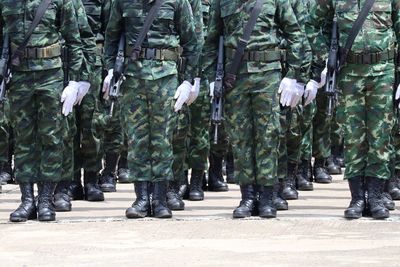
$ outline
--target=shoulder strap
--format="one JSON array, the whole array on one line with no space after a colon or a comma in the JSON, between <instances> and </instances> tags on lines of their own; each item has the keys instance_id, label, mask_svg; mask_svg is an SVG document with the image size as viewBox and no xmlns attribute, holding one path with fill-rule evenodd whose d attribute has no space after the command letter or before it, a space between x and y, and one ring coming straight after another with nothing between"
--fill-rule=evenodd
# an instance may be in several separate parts
<instances>
[{"instance_id":1,"label":"shoulder strap","mask_svg":"<svg viewBox=\"0 0 400 267\"><path fill-rule=\"evenodd\" d=\"M225 76L225 83L228 90L233 87L234 83L236 79L236 75L238 71L246 48L250 39L253 30L256 24L256 22L261 12L262 6L265 0L257 0L251 12L249 20L245 26L243 36L239 38L238 43L233 59L232 63L230 67Z\"/></svg>"},{"instance_id":2,"label":"shoulder strap","mask_svg":"<svg viewBox=\"0 0 400 267\"><path fill-rule=\"evenodd\" d=\"M351 29L350 30L349 35L346 41L345 46L341 53L339 62L339 66L343 66L345 64L348 54L350 51L354 42L354 41L367 17L367 16L375 1L376 0L366 0L366 1L358 16Z\"/></svg>"},{"instance_id":3,"label":"shoulder strap","mask_svg":"<svg viewBox=\"0 0 400 267\"><path fill-rule=\"evenodd\" d=\"M11 57L11 61L13 65L17 66L20 65L20 60L23 56L24 55L24 51L23 51L27 45L31 37L34 30L38 25L46 11L52 1L53 0L42 0L36 11L35 16L32 23L29 28L22 42L16 50Z\"/></svg>"},{"instance_id":4,"label":"shoulder strap","mask_svg":"<svg viewBox=\"0 0 400 267\"><path fill-rule=\"evenodd\" d=\"M144 24L139 33L131 54L130 59L131 61L135 61L139 58L141 50L142 45L147 34L150 29L151 25L152 25L159 10L163 2L163 0L156 0L154 4L150 10L149 13L146 18Z\"/></svg>"}]
</instances>

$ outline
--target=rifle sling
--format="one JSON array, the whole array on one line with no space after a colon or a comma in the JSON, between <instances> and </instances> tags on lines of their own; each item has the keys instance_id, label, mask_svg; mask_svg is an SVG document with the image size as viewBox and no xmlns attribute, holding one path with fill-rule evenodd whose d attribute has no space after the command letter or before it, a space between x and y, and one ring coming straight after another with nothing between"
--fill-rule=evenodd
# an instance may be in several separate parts
<instances>
[{"instance_id":1,"label":"rifle sling","mask_svg":"<svg viewBox=\"0 0 400 267\"><path fill-rule=\"evenodd\" d=\"M11 57L11 61L12 65L19 66L21 58L25 55L24 51L33 33L33 32L40 22L50 4L51 4L52 0L42 0L36 11L35 16L32 23L28 29L27 33L24 38L22 42L12 55Z\"/></svg>"},{"instance_id":2,"label":"rifle sling","mask_svg":"<svg viewBox=\"0 0 400 267\"><path fill-rule=\"evenodd\" d=\"M367 17L369 12L374 4L375 0L366 0L366 1L358 16L351 29L350 30L349 35L346 41L345 46L342 50L342 52L340 56L339 65L339 69L344 65L347 59L349 53L355 40L355 39L359 32Z\"/></svg>"},{"instance_id":3,"label":"rifle sling","mask_svg":"<svg viewBox=\"0 0 400 267\"><path fill-rule=\"evenodd\" d=\"M257 0L251 12L249 20L245 26L243 36L239 38L238 43L234 57L231 65L225 76L225 82L227 89L231 89L236 81L236 75L238 71L246 48L250 39L253 30L256 24L256 22L261 12L262 6L265 0Z\"/></svg>"},{"instance_id":4,"label":"rifle sling","mask_svg":"<svg viewBox=\"0 0 400 267\"><path fill-rule=\"evenodd\" d=\"M156 16L158 13L163 2L163 0L156 0L154 4L151 8L145 20L144 24L139 33L136 41L132 50L132 52L130 58L131 61L135 61L139 59L142 46L148 32L149 32L150 28L154 21Z\"/></svg>"}]
</instances>

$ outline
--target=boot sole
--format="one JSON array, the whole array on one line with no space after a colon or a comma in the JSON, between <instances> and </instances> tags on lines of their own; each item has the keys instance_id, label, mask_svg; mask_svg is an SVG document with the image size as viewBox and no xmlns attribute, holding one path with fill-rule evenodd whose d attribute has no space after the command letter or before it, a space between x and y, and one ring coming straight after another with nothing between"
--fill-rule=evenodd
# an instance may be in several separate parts
<instances>
[{"instance_id":1,"label":"boot sole","mask_svg":"<svg viewBox=\"0 0 400 267\"><path fill-rule=\"evenodd\" d=\"M55 211L60 212L68 212L72 210L72 205L68 205L70 206L59 206L55 207L57 206L54 207Z\"/></svg>"},{"instance_id":2,"label":"boot sole","mask_svg":"<svg viewBox=\"0 0 400 267\"><path fill-rule=\"evenodd\" d=\"M304 188L300 187L298 188L297 189L297 190L302 191L314 191L314 188L313 187L311 188L312 187L308 188Z\"/></svg>"},{"instance_id":3,"label":"boot sole","mask_svg":"<svg viewBox=\"0 0 400 267\"><path fill-rule=\"evenodd\" d=\"M269 215L259 215L260 218L271 219L276 218L276 215L271 215L273 214Z\"/></svg>"},{"instance_id":4,"label":"boot sole","mask_svg":"<svg viewBox=\"0 0 400 267\"><path fill-rule=\"evenodd\" d=\"M155 218L162 219L167 219L172 218L172 214L164 214L160 215L156 215L152 216Z\"/></svg>"},{"instance_id":5,"label":"boot sole","mask_svg":"<svg viewBox=\"0 0 400 267\"><path fill-rule=\"evenodd\" d=\"M102 192L109 192L107 193L112 192L116 192L117 191L115 187L100 187Z\"/></svg>"},{"instance_id":6,"label":"boot sole","mask_svg":"<svg viewBox=\"0 0 400 267\"><path fill-rule=\"evenodd\" d=\"M127 215L126 213L126 218L131 219L140 219L144 218L148 216L147 212L146 214L141 214Z\"/></svg>"},{"instance_id":7,"label":"boot sole","mask_svg":"<svg viewBox=\"0 0 400 267\"><path fill-rule=\"evenodd\" d=\"M29 220L33 220L37 219L37 216L31 215L33 216L27 217L29 218L15 217L10 217L10 222L25 222Z\"/></svg>"},{"instance_id":8,"label":"boot sole","mask_svg":"<svg viewBox=\"0 0 400 267\"><path fill-rule=\"evenodd\" d=\"M54 216L39 216L38 219L38 221L44 221L42 222L47 221L55 221L56 219L56 217Z\"/></svg>"},{"instance_id":9,"label":"boot sole","mask_svg":"<svg viewBox=\"0 0 400 267\"><path fill-rule=\"evenodd\" d=\"M233 214L233 218L235 219L239 219L248 218L252 216L252 214L250 213L248 214Z\"/></svg>"},{"instance_id":10,"label":"boot sole","mask_svg":"<svg viewBox=\"0 0 400 267\"><path fill-rule=\"evenodd\" d=\"M286 206L283 205L279 206L275 205L275 209L279 211L280 211L288 210L289 208L287 204L287 206L285 205Z\"/></svg>"},{"instance_id":11,"label":"boot sole","mask_svg":"<svg viewBox=\"0 0 400 267\"><path fill-rule=\"evenodd\" d=\"M104 197L102 198L87 198L84 200L91 202L100 202L105 200Z\"/></svg>"},{"instance_id":12,"label":"boot sole","mask_svg":"<svg viewBox=\"0 0 400 267\"><path fill-rule=\"evenodd\" d=\"M345 219L352 220L360 219L362 216L363 215L348 214L345 213L344 216Z\"/></svg>"},{"instance_id":13,"label":"boot sole","mask_svg":"<svg viewBox=\"0 0 400 267\"><path fill-rule=\"evenodd\" d=\"M329 180L328 180L314 180L315 183L324 184L329 184L333 182Z\"/></svg>"}]
</instances>

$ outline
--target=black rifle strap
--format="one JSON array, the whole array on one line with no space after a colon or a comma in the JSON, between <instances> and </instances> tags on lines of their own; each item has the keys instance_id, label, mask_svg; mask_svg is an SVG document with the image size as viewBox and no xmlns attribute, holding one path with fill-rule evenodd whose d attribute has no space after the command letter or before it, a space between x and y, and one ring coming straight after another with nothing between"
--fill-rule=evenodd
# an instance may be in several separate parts
<instances>
[{"instance_id":1,"label":"black rifle strap","mask_svg":"<svg viewBox=\"0 0 400 267\"><path fill-rule=\"evenodd\" d=\"M19 65L20 63L20 59L24 54L24 50L28 43L31 37L33 32L40 22L50 4L51 4L52 0L42 0L36 11L35 16L32 22L32 23L28 29L27 33L25 36L23 41L12 55L11 58L11 62L15 65ZM13 63L15 62L16 64Z\"/></svg>"},{"instance_id":2,"label":"black rifle strap","mask_svg":"<svg viewBox=\"0 0 400 267\"><path fill-rule=\"evenodd\" d=\"M155 0L154 4L151 8L146 18L143 26L140 31L138 35L138 37L133 48L132 53L130 57L131 61L135 61L139 58L142 46L143 43L150 28L154 21L156 16L158 13L161 6L163 2L163 0Z\"/></svg>"},{"instance_id":3,"label":"black rifle strap","mask_svg":"<svg viewBox=\"0 0 400 267\"><path fill-rule=\"evenodd\" d=\"M366 1L359 14L351 29L350 30L349 35L346 41L345 46L341 53L339 63L339 68L344 65L347 59L347 57L351 49L355 39L362 27L367 17L369 12L374 4L375 0L366 0Z\"/></svg>"},{"instance_id":4,"label":"black rifle strap","mask_svg":"<svg viewBox=\"0 0 400 267\"><path fill-rule=\"evenodd\" d=\"M257 0L251 12L249 20L246 25L244 29L243 36L239 38L238 43L233 59L232 63L229 70L227 71L225 79L226 86L231 89L236 79L236 75L238 71L246 48L250 39L253 30L256 24L256 22L261 12L264 0Z\"/></svg>"}]
</instances>

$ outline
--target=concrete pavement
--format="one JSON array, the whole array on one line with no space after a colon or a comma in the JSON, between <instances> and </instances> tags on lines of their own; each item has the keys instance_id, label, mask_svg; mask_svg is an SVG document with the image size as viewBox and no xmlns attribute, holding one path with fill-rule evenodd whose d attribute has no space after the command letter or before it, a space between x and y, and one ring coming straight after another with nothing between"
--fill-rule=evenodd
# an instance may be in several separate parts
<instances>
[{"instance_id":1,"label":"concrete pavement","mask_svg":"<svg viewBox=\"0 0 400 267\"><path fill-rule=\"evenodd\" d=\"M186 202L186 211L174 212L173 219L163 221L150 218L139 220L127 220L124 216L125 209L132 204L134 196L132 185L118 185L118 193L106 193L106 201L95 203L80 201L73 202L73 212L57 213L57 223L40 223L35 221L19 224L12 224L8 222L9 213L19 205L19 193L16 185L3 186L3 194L0 194L0 266L139 266L319 266L323 265L330 266L346 265L359 266L400 266L400 214L398 210L391 212L391 218L385 221L376 221L368 218L352 221L343 220L343 211L349 201L349 194L346 183L341 180L342 176L335 176L334 183L327 185L315 184L315 192L300 192L300 200L290 201L290 210L279 212L277 219L263 220L256 217L244 220L231 220L232 209L239 204L240 194L238 186L230 185L230 191L225 193L206 192L206 200L201 202Z\"/></svg>"}]
</instances>

